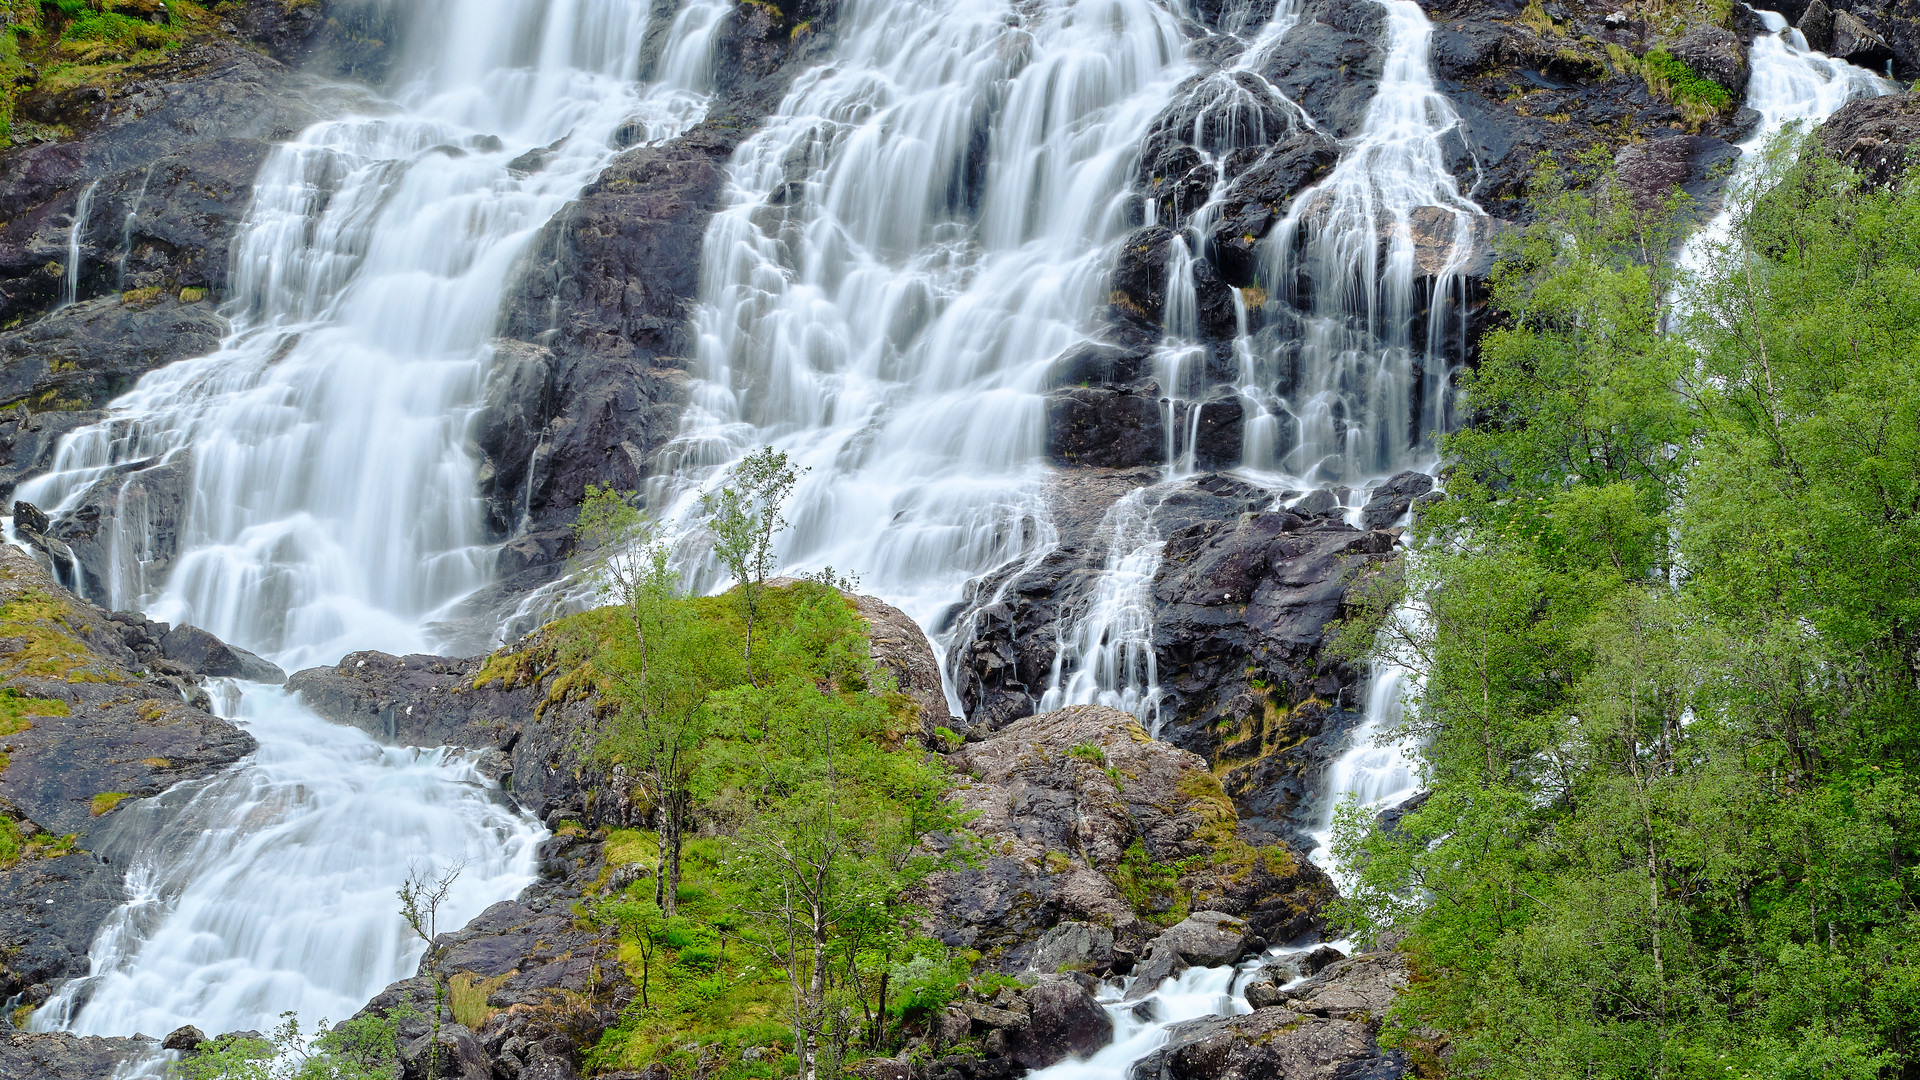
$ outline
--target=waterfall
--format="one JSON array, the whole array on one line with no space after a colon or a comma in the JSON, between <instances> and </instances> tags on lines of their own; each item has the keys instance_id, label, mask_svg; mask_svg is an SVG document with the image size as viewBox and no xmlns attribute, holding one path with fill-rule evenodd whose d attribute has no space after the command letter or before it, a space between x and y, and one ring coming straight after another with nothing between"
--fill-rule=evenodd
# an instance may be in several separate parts
<instances>
[{"instance_id":1,"label":"waterfall","mask_svg":"<svg viewBox=\"0 0 1920 1080\"><path fill-rule=\"evenodd\" d=\"M1450 374L1463 355L1447 355L1449 338L1464 342L1464 281L1460 272L1471 251L1481 210L1461 193L1445 162L1441 140L1460 122L1450 100L1436 89L1429 58L1432 27L1415 0L1379 0L1387 15L1387 52L1380 83L1356 137L1326 179L1295 200L1287 216L1262 243L1270 291L1298 316L1300 376L1292 394L1266 402L1264 394L1279 382L1278 350L1252 351L1250 389L1263 408L1286 416L1296 433L1291 450L1272 443L1273 457L1244 464L1325 483L1401 471L1431 456L1429 435L1451 424ZM1425 301L1424 335L1416 342L1413 330Z\"/></svg>"},{"instance_id":2,"label":"waterfall","mask_svg":"<svg viewBox=\"0 0 1920 1080\"><path fill-rule=\"evenodd\" d=\"M1105 569L1085 610L1069 622L1059 640L1049 682L1038 708L1042 713L1073 704L1097 703L1121 709L1136 715L1152 734L1158 735L1161 692L1152 640L1152 583L1161 563L1162 542L1152 516L1164 497L1164 488L1141 488L1124 495L1107 512L1101 528L1110 538Z\"/></svg>"},{"instance_id":3,"label":"waterfall","mask_svg":"<svg viewBox=\"0 0 1920 1080\"><path fill-rule=\"evenodd\" d=\"M191 483L179 526L180 556L159 594L140 595L136 575L117 574L105 603L195 625L294 667L329 661L350 649L431 650L425 624L488 580L492 568L465 430L481 396L502 295L519 256L549 219L612 157L615 130L630 123L659 139L699 117L702 100L687 87L637 88L633 80L646 20L645 7L625 0L437 0L413 13L420 27L394 113L320 122L273 152L256 181L253 202L234 246L230 333L219 352L152 372L115 404L111 417L64 440L51 473L22 486L20 497L62 513L111 467L192 447ZM560 143L535 172L515 166L522 153Z\"/></svg>"},{"instance_id":4,"label":"waterfall","mask_svg":"<svg viewBox=\"0 0 1920 1080\"><path fill-rule=\"evenodd\" d=\"M1727 183L1729 197L1718 214L1689 240L1680 259L1684 269L1699 272L1711 246L1726 241L1740 192L1756 176L1766 144L1790 124L1817 125L1851 100L1897 92L1898 86L1867 70L1811 49L1803 35L1775 11L1755 10L1768 32L1755 37L1749 53L1750 73L1744 103L1761 117L1749 137L1738 145L1742 155Z\"/></svg>"},{"instance_id":5,"label":"waterfall","mask_svg":"<svg viewBox=\"0 0 1920 1080\"><path fill-rule=\"evenodd\" d=\"M1760 120L1750 137L1740 145L1743 159L1729 179L1730 188L1751 181L1767 141L1792 122L1818 123L1855 98L1892 92L1897 88L1870 72L1811 50L1803 37L1776 12L1757 11L1769 32L1754 39L1750 53L1750 73L1745 104L1760 114ZM1348 749L1328 768L1318 826L1312 834L1318 843L1312 859L1342 882L1344 870L1336 865L1329 846L1336 807L1350 801L1369 811L1383 811L1403 803L1418 792L1417 745L1400 729L1407 695L1418 691L1414 674L1389 661L1374 663L1366 692L1364 718L1351 735ZM1680 257L1684 267L1699 270L1708 245L1725 239L1735 209L1732 201L1690 240ZM1408 617L1402 610L1394 618Z\"/></svg>"},{"instance_id":6,"label":"waterfall","mask_svg":"<svg viewBox=\"0 0 1920 1080\"><path fill-rule=\"evenodd\" d=\"M99 184L97 179L87 185L77 199L69 234L67 263L65 269L59 306L64 307L77 302L81 275L82 244L94 194Z\"/></svg>"},{"instance_id":7,"label":"waterfall","mask_svg":"<svg viewBox=\"0 0 1920 1080\"><path fill-rule=\"evenodd\" d=\"M1129 185L1143 132L1188 69L1177 20L1153 0L1048 0L1012 7L999 0L850 0L841 10L836 61L803 74L766 126L739 148L730 167L731 204L713 219L704 243L699 330L699 378L682 429L648 495L665 518L687 518L698 489L747 448L772 443L808 470L795 491L780 557L787 566L849 569L925 626L936 626L969 580L1036 551L1052 534L1046 502L1044 372L1054 357L1093 334L1116 244L1131 229Z\"/></svg>"},{"instance_id":8,"label":"waterfall","mask_svg":"<svg viewBox=\"0 0 1920 1080\"><path fill-rule=\"evenodd\" d=\"M191 468L172 573L150 588L141 545L116 545L106 603L205 628L291 668L334 661L351 648L426 651L435 614L485 582L491 569L465 431L481 397L502 297L518 259L549 219L613 158L617 130L663 139L703 116L710 46L725 0L690 0L675 21L652 84L635 82L649 6L632 0L412 0L399 78L388 109L319 122L269 155L234 247L229 334L217 352L150 373L99 422L64 439L52 473L22 486L20 497L64 513L109 475L186 455ZM97 842L127 868L131 896L92 943L92 970L36 1013L33 1024L95 1034L160 1033L188 1021L209 1032L270 1028L289 1009L306 1023L346 1017L391 981L412 975L421 952L398 917L396 891L414 866L429 873L466 860L443 916L456 925L531 883L538 824L509 809L463 754L381 748L359 732L324 723L278 688L227 686L222 709L258 739L259 751L227 773L126 809Z\"/></svg>"}]
</instances>

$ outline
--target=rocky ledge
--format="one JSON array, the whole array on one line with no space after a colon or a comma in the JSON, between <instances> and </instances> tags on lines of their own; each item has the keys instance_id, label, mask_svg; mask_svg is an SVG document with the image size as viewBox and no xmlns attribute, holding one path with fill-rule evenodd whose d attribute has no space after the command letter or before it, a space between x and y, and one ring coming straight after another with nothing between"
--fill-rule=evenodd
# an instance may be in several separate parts
<instances>
[{"instance_id":1,"label":"rocky ledge","mask_svg":"<svg viewBox=\"0 0 1920 1080\"><path fill-rule=\"evenodd\" d=\"M0 985L0 996L13 998L17 1010L0 1024L18 1024L64 980L88 973L88 950L103 922L125 898L121 868L100 855L130 804L181 783L213 775L254 750L253 738L211 712L200 678L210 669L238 663L240 654L199 629L151 623L139 616L107 612L76 598L19 548L0 544ZM88 1073L89 1062L128 1050L123 1040L62 1042L69 1036L19 1036L0 1031L0 1076L104 1076L111 1068Z\"/></svg>"}]
</instances>

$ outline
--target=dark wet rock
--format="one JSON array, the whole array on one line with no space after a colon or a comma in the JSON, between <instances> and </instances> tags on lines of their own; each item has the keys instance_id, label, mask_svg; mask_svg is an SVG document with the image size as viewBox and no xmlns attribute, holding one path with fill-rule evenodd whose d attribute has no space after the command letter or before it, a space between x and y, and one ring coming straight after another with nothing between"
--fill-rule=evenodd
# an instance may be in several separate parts
<instances>
[{"instance_id":1,"label":"dark wet rock","mask_svg":"<svg viewBox=\"0 0 1920 1080\"><path fill-rule=\"evenodd\" d=\"M185 303L171 292L144 299L109 296L66 307L17 330L0 333L0 406L24 405L36 412L97 409L132 386L142 374L175 361L216 351L228 326L207 301Z\"/></svg>"},{"instance_id":2,"label":"dark wet rock","mask_svg":"<svg viewBox=\"0 0 1920 1080\"><path fill-rule=\"evenodd\" d=\"M1296 197L1330 172L1338 160L1338 143L1320 131L1301 131L1266 148L1258 161L1234 178L1225 193L1213 233L1210 255L1224 283L1243 288L1256 282L1259 268L1256 246L1288 214Z\"/></svg>"},{"instance_id":3,"label":"dark wet rock","mask_svg":"<svg viewBox=\"0 0 1920 1080\"><path fill-rule=\"evenodd\" d=\"M1831 53L1833 46L1834 24L1834 14L1831 8L1821 0L1811 0L1794 24L1807 40L1809 47L1817 51Z\"/></svg>"},{"instance_id":4,"label":"dark wet rock","mask_svg":"<svg viewBox=\"0 0 1920 1080\"><path fill-rule=\"evenodd\" d=\"M185 1025L169 1033L162 1041L162 1049L188 1054L195 1052L204 1043L208 1041L206 1035L198 1028L192 1025Z\"/></svg>"},{"instance_id":5,"label":"dark wet rock","mask_svg":"<svg viewBox=\"0 0 1920 1080\"><path fill-rule=\"evenodd\" d=\"M230 266L229 247L251 198L254 177L275 141L287 138L316 119L321 108L347 91L317 92L314 84L237 42L216 40L186 46L153 63L131 69L107 93L92 87L93 98L47 97L28 102L27 108L77 132L73 139L22 144L0 154L0 296L0 321L31 317L49 309L60 299L75 218L88 187L92 188L80 230L79 299L151 287L170 295L182 288L208 290L213 301L224 298Z\"/></svg>"},{"instance_id":6,"label":"dark wet rock","mask_svg":"<svg viewBox=\"0 0 1920 1080\"><path fill-rule=\"evenodd\" d=\"M1421 0L1435 27L1432 48L1438 85L1453 102L1463 124L1445 144L1449 165L1464 190L1497 220L1524 223L1532 216L1526 189L1541 154L1569 163L1596 146L1618 149L1681 135L1699 135L1725 144L1742 137L1753 121L1735 111L1705 119L1696 130L1674 106L1655 97L1639 75L1616 59L1622 54L1636 59L1657 46L1681 53L1707 77L1728 85L1745 85L1744 40L1756 29L1736 18L1732 29L1696 24L1682 26L1670 37L1614 4L1557 4L1549 26L1521 17L1520 5L1498 0ZM1689 193L1710 195L1719 178L1700 176L1706 186Z\"/></svg>"},{"instance_id":7,"label":"dark wet rock","mask_svg":"<svg viewBox=\"0 0 1920 1080\"><path fill-rule=\"evenodd\" d=\"M1376 91L1385 56L1388 24L1383 7L1363 0L1313 0L1303 6L1299 22L1269 54L1261 74L1334 135L1343 139L1357 132Z\"/></svg>"},{"instance_id":8,"label":"dark wet rock","mask_svg":"<svg viewBox=\"0 0 1920 1080\"><path fill-rule=\"evenodd\" d=\"M1047 396L1048 454L1058 464L1118 468L1128 468L1163 463L1167 454L1162 406L1154 394L1097 387L1076 387L1056 391Z\"/></svg>"},{"instance_id":9,"label":"dark wet rock","mask_svg":"<svg viewBox=\"0 0 1920 1080\"><path fill-rule=\"evenodd\" d=\"M1832 55L1872 70L1877 70L1893 57L1893 50L1884 37L1851 11L1842 10L1833 14Z\"/></svg>"},{"instance_id":10,"label":"dark wet rock","mask_svg":"<svg viewBox=\"0 0 1920 1080\"><path fill-rule=\"evenodd\" d=\"M947 756L959 782L953 795L966 809L978 812L970 827L984 840L988 856L978 867L938 874L920 898L935 935L952 947L980 950L988 965L1008 972L1026 970L1036 962L1044 939L1058 949L1062 935L1046 936L1063 923L1088 923L1111 928L1115 966L1124 946L1131 956L1166 923L1180 919L1181 904L1226 912L1268 939L1286 940L1310 929L1332 889L1318 869L1272 837L1239 832L1233 808L1198 756L1149 738L1129 714L1098 706L1076 706L1022 720ZM1124 867L1197 858L1168 890L1149 889L1129 900L1114 881Z\"/></svg>"},{"instance_id":11,"label":"dark wet rock","mask_svg":"<svg viewBox=\"0 0 1920 1080\"><path fill-rule=\"evenodd\" d=\"M1033 712L1052 676L1057 628L1090 600L1113 541L1109 510L1124 494L1162 479L1157 469L1107 470L1085 468L1057 474L1050 492L1050 515L1060 541L1036 561L1006 567L969 586L968 596L950 617L956 627L947 661L970 726L989 731ZM1272 494L1229 476L1207 475L1150 493L1154 527L1164 536L1196 524L1221 520L1268 508Z\"/></svg>"},{"instance_id":12,"label":"dark wet rock","mask_svg":"<svg viewBox=\"0 0 1920 1080\"><path fill-rule=\"evenodd\" d=\"M1162 224L1136 231L1119 246L1109 300L1109 313L1117 329L1117 336L1126 344L1158 341L1167 313L1170 262L1175 245L1189 242ZM1203 340L1225 340L1234 337L1236 325L1231 290L1208 262L1199 259L1192 263L1191 275L1197 324L1187 330Z\"/></svg>"},{"instance_id":13,"label":"dark wet rock","mask_svg":"<svg viewBox=\"0 0 1920 1080\"><path fill-rule=\"evenodd\" d=\"M511 607L515 596L556 576L571 545L570 525L587 484L642 491L658 454L678 432L695 345L688 319L699 287L701 247L709 218L724 204L727 163L735 147L773 111L795 73L825 55L837 9L829 0L803 0L789 5L738 4L727 13L714 41L717 94L703 123L665 144L636 146L621 155L545 228L527 258L519 283L510 289L503 321L503 356L513 369L489 387L488 415L506 419L506 430L496 434L483 425L478 436L490 523L506 544L501 555L501 584L468 606L493 611Z\"/></svg>"},{"instance_id":14,"label":"dark wet rock","mask_svg":"<svg viewBox=\"0 0 1920 1080\"><path fill-rule=\"evenodd\" d=\"M1326 625L1344 613L1347 595L1360 572L1389 558L1394 540L1385 532L1357 530L1329 518L1306 519L1290 510L1196 524L1168 536L1154 586L1155 616L1154 643L1163 691L1161 737L1206 756L1215 766L1245 815L1284 832L1354 719L1349 710L1359 672L1324 652Z\"/></svg>"},{"instance_id":15,"label":"dark wet rock","mask_svg":"<svg viewBox=\"0 0 1920 1080\"><path fill-rule=\"evenodd\" d=\"M1433 478L1423 473L1408 471L1399 474L1373 489L1361 512L1362 524L1369 529L1386 529L1396 524L1408 511L1416 499L1431 492L1434 486Z\"/></svg>"},{"instance_id":16,"label":"dark wet rock","mask_svg":"<svg viewBox=\"0 0 1920 1080\"><path fill-rule=\"evenodd\" d=\"M73 507L54 518L43 543L28 535L28 542L42 549L66 584L77 585L89 596L115 595L114 573L122 574L126 594L144 597L160 590L174 566L187 498L194 482L190 454L183 450L166 457L136 461L110 467L82 493Z\"/></svg>"},{"instance_id":17,"label":"dark wet rock","mask_svg":"<svg viewBox=\"0 0 1920 1080\"><path fill-rule=\"evenodd\" d=\"M1102 342L1086 342L1067 351L1048 368L1047 385L1051 388L1104 386L1133 386L1150 379L1153 373L1153 349L1147 346L1129 348Z\"/></svg>"},{"instance_id":18,"label":"dark wet rock","mask_svg":"<svg viewBox=\"0 0 1920 1080\"><path fill-rule=\"evenodd\" d=\"M60 439L71 431L104 418L104 412L92 411L32 413L23 404L0 412L0 505L11 504L17 484L50 468ZM42 525L42 533L51 526Z\"/></svg>"},{"instance_id":19,"label":"dark wet rock","mask_svg":"<svg viewBox=\"0 0 1920 1080\"><path fill-rule=\"evenodd\" d=\"M381 0L327 0L323 3L289 3L284 0L247 0L233 16L238 27L278 60L312 71L374 83L384 80L390 68L395 50L389 44L405 40L406 6L386 3Z\"/></svg>"},{"instance_id":20,"label":"dark wet rock","mask_svg":"<svg viewBox=\"0 0 1920 1080\"><path fill-rule=\"evenodd\" d=\"M191 681L151 670L127 642L129 624L70 595L25 553L0 546L0 681L10 693L32 700L22 709L25 728L0 738L0 809L32 843L19 865L0 873L0 996L20 995L26 1004L40 1004L59 981L88 973L87 950L104 920L124 898L123 869L111 867L92 851L134 803L184 781L212 775L255 749L253 738L182 698Z\"/></svg>"},{"instance_id":21,"label":"dark wet rock","mask_svg":"<svg viewBox=\"0 0 1920 1080\"><path fill-rule=\"evenodd\" d=\"M1669 51L1697 74L1721 86L1738 99L1745 93L1749 72L1745 41L1732 30L1715 26L1697 26L1690 29L1669 47Z\"/></svg>"},{"instance_id":22,"label":"dark wet rock","mask_svg":"<svg viewBox=\"0 0 1920 1080\"><path fill-rule=\"evenodd\" d=\"M169 631L160 643L162 656L198 674L219 677L232 677L276 685L284 684L288 677L279 667L244 649L224 643L210 633L191 626L183 625Z\"/></svg>"},{"instance_id":23,"label":"dark wet rock","mask_svg":"<svg viewBox=\"0 0 1920 1080\"><path fill-rule=\"evenodd\" d=\"M1194 460L1197 468L1208 471L1237 468L1242 460L1246 404L1243 397L1231 387L1217 387L1205 402L1198 405L1199 415L1193 428Z\"/></svg>"},{"instance_id":24,"label":"dark wet rock","mask_svg":"<svg viewBox=\"0 0 1920 1080\"><path fill-rule=\"evenodd\" d=\"M123 1038L81 1037L66 1032L32 1033L10 1031L0 1034L0 1080L101 1080L116 1075L120 1065L153 1052L153 1040L142 1037Z\"/></svg>"},{"instance_id":25,"label":"dark wet rock","mask_svg":"<svg viewBox=\"0 0 1920 1080\"><path fill-rule=\"evenodd\" d=\"M1817 130L1817 137L1823 149L1835 159L1860 171L1877 184L1891 185L1904 176L1909 164L1910 147L1920 138L1920 95L1907 92L1851 102L1835 112Z\"/></svg>"}]
</instances>

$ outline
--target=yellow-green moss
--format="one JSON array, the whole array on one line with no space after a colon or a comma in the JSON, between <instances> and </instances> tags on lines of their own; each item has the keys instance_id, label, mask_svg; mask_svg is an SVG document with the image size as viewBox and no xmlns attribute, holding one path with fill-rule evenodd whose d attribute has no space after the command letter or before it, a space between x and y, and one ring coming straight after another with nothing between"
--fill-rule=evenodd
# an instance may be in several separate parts
<instances>
[{"instance_id":1,"label":"yellow-green moss","mask_svg":"<svg viewBox=\"0 0 1920 1080\"><path fill-rule=\"evenodd\" d=\"M487 1005L487 997L518 971L510 971L485 980L469 972L456 973L449 979L449 1005L455 1021L477 1032L498 1010Z\"/></svg>"},{"instance_id":2,"label":"yellow-green moss","mask_svg":"<svg viewBox=\"0 0 1920 1080\"><path fill-rule=\"evenodd\" d=\"M20 733L32 727L30 717L61 717L70 715L69 707L64 701L29 697L14 688L0 689L0 736L6 736Z\"/></svg>"},{"instance_id":3,"label":"yellow-green moss","mask_svg":"<svg viewBox=\"0 0 1920 1080\"><path fill-rule=\"evenodd\" d=\"M21 639L24 644L0 659L0 677L34 676L65 679L70 682L104 682L125 680L94 667L97 657L76 635L69 619L73 612L69 605L44 592L31 589L0 608L0 638Z\"/></svg>"},{"instance_id":4,"label":"yellow-green moss","mask_svg":"<svg viewBox=\"0 0 1920 1080\"><path fill-rule=\"evenodd\" d=\"M105 815L113 810L125 800L131 797L128 793L110 792L96 794L91 801L91 814L96 817Z\"/></svg>"}]
</instances>

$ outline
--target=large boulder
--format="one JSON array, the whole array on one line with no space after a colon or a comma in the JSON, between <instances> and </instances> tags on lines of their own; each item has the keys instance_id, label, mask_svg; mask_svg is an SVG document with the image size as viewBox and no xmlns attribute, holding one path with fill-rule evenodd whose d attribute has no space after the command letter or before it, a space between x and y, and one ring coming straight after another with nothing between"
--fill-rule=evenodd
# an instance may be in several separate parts
<instances>
[{"instance_id":1,"label":"large boulder","mask_svg":"<svg viewBox=\"0 0 1920 1080\"><path fill-rule=\"evenodd\" d=\"M1920 137L1920 94L1909 92L1858 100L1847 104L1830 116L1816 131L1820 146L1833 158L1860 171L1876 184L1891 185L1903 178L1910 163L1910 149Z\"/></svg>"},{"instance_id":2,"label":"large boulder","mask_svg":"<svg viewBox=\"0 0 1920 1080\"><path fill-rule=\"evenodd\" d=\"M1723 87L1737 100L1744 94L1749 74L1745 43L1737 33L1723 27L1704 25L1688 29L1670 48L1670 52L1697 74Z\"/></svg>"},{"instance_id":3,"label":"large boulder","mask_svg":"<svg viewBox=\"0 0 1920 1080\"><path fill-rule=\"evenodd\" d=\"M162 655L198 674L217 677L231 677L275 685L285 684L287 674L276 665L244 649L224 643L210 633L191 626L182 625L171 629L162 640L160 646Z\"/></svg>"},{"instance_id":4,"label":"large boulder","mask_svg":"<svg viewBox=\"0 0 1920 1080\"><path fill-rule=\"evenodd\" d=\"M1232 805L1199 757L1150 738L1131 715L1103 706L1075 706L1016 722L947 756L958 780L953 797L975 815L970 827L983 841L987 858L978 866L936 875L920 899L937 937L954 947L979 950L985 963L1004 971L1077 967L1085 956L1085 970L1122 969L1121 952L1133 955L1163 927L1183 921L1189 909L1212 910L1270 940L1290 940L1317 927L1318 908L1332 893L1326 878L1303 857L1273 838L1241 830ZM1075 923L1111 928L1111 937L1084 932Z\"/></svg>"},{"instance_id":5,"label":"large boulder","mask_svg":"<svg viewBox=\"0 0 1920 1080\"><path fill-rule=\"evenodd\" d=\"M1079 982L1068 977L1041 977L1023 996L1028 1008L1026 1025L1014 1031L1008 1039L1008 1056L1021 1066L1030 1069L1046 1068L1070 1057L1089 1055L1111 1041L1114 1025L1111 1016Z\"/></svg>"},{"instance_id":6,"label":"large boulder","mask_svg":"<svg viewBox=\"0 0 1920 1080\"><path fill-rule=\"evenodd\" d=\"M1356 1020L1333 1020L1301 1015L1282 1008L1261 1008L1248 1015L1209 1018L1173 1025L1165 1045L1132 1065L1127 1080L1264 1080L1283 1077L1287 1080L1392 1080L1405 1074L1404 1059L1383 1052L1366 1024Z\"/></svg>"},{"instance_id":7,"label":"large boulder","mask_svg":"<svg viewBox=\"0 0 1920 1080\"><path fill-rule=\"evenodd\" d=\"M1217 967L1235 963L1251 952L1264 947L1265 941L1254 933L1247 921L1216 911L1198 911L1163 932L1152 940L1134 973L1137 977L1126 996L1131 1001L1154 993L1162 981L1190 967Z\"/></svg>"}]
</instances>

